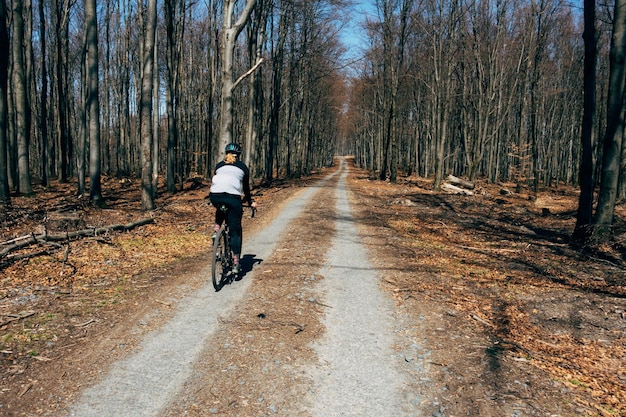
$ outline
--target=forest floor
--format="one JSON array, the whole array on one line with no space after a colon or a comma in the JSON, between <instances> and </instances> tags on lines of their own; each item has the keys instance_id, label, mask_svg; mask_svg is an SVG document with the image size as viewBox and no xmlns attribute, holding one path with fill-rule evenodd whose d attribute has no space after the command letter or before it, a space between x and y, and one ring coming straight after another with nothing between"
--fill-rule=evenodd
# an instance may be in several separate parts
<instances>
[{"instance_id":1,"label":"forest floor","mask_svg":"<svg viewBox=\"0 0 626 417\"><path fill-rule=\"evenodd\" d=\"M472 196L435 193L429 180L406 176L395 184L379 181L352 165L348 179L352 212L372 264L379 272L382 289L408 319L396 342L408 365L421 362L427 370L428 395L420 395L430 416L626 416L626 206L618 207L614 242L590 254L573 250L567 242L575 222L577 191L565 186L534 192L511 184L497 185L479 182ZM166 323L186 296L207 284L206 269L213 211L207 203L208 182L188 181L183 192L159 197L154 213L140 210L139 182L106 178L103 185L108 208L98 210L74 195L75 184L54 184L31 198L13 197L11 209L0 216L0 252L33 236L54 235L115 225L126 225L147 218L154 220L126 231L104 230L100 234L49 243L42 241L0 257L0 416L58 415L79 397L82 390L99 380L112 363L128 356L147 334ZM286 360L311 361L314 355L308 347L324 333L324 305L311 302L302 315L302 300L286 295L303 293L303 277L319 278L313 261L325 255L317 252L330 237L319 226L329 214L321 203L293 224L291 248L283 242L268 261L256 266L245 307L231 322L225 321L215 340L225 343L232 338L258 352L268 350ZM206 396L198 394L206 387L189 385L194 401L174 404L164 415L204 415L237 407L237 416L266 416L268 403L244 400L216 377ZM244 219L245 238L262 230L281 212L292 196L329 173L333 168L303 179L275 182L272 187L256 187L253 192L260 207L255 219ZM245 369L227 368L242 385L268 376L253 355L228 358L229 363L245 360ZM274 391L295 384L277 368L272 383ZM297 250L311 263L300 262L298 271L290 270L289 249ZM272 299L272 320L258 324ZM276 416L289 407L273 403L269 408ZM409 345L419 345L422 355L406 353ZM242 340L242 334L256 333L266 336ZM299 315L296 323L290 313L297 310ZM503 187L517 192L501 194Z\"/></svg>"}]
</instances>

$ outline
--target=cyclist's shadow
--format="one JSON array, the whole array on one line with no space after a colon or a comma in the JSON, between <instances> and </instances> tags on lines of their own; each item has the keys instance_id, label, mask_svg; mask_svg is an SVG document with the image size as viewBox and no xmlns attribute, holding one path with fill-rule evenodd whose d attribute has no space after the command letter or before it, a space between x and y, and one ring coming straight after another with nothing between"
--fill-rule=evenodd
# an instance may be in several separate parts
<instances>
[{"instance_id":1,"label":"cyclist's shadow","mask_svg":"<svg viewBox=\"0 0 626 417\"><path fill-rule=\"evenodd\" d=\"M248 272L251 272L255 264L261 264L264 260L254 257L257 255L251 254L246 254L241 257L240 262L241 268L241 272L239 275L237 280L243 279Z\"/></svg>"}]
</instances>

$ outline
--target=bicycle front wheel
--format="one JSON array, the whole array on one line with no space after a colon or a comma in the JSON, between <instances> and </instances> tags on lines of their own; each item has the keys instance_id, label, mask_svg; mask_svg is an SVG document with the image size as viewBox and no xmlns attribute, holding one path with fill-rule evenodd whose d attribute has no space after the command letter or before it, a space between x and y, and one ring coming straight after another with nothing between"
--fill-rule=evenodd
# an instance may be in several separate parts
<instances>
[{"instance_id":1,"label":"bicycle front wheel","mask_svg":"<svg viewBox=\"0 0 626 417\"><path fill-rule=\"evenodd\" d=\"M217 292L221 289L225 282L227 272L224 268L228 261L228 242L223 227L217 234L213 244L212 265L212 278L213 286Z\"/></svg>"}]
</instances>

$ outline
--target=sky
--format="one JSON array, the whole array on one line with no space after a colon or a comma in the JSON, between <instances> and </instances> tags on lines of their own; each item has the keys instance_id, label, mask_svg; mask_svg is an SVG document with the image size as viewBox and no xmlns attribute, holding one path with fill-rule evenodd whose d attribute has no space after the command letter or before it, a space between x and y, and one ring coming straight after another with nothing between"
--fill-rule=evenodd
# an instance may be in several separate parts
<instances>
[{"instance_id":1,"label":"sky","mask_svg":"<svg viewBox=\"0 0 626 417\"><path fill-rule=\"evenodd\" d=\"M362 56L364 51L368 45L368 41L362 25L368 15L371 19L375 15L376 11L375 0L357 0L353 6L351 6L348 13L352 16L352 18L347 26L343 30L341 34L341 39L348 52L348 58L356 59Z\"/></svg>"}]
</instances>

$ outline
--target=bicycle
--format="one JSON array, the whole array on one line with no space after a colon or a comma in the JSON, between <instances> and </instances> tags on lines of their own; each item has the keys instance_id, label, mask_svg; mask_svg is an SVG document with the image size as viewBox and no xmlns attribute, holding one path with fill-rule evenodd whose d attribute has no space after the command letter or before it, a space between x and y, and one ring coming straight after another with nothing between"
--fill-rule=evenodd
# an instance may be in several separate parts
<instances>
[{"instance_id":1,"label":"bicycle","mask_svg":"<svg viewBox=\"0 0 626 417\"><path fill-rule=\"evenodd\" d=\"M225 285L232 283L238 275L233 273L233 262L232 251L230 245L230 231L226 220L225 219L219 230L216 234L213 242L212 265L212 280L215 290L218 291ZM217 209L223 211L227 220L228 206L221 204ZM253 218L255 214L255 208L251 207L252 211L251 216Z\"/></svg>"}]
</instances>

